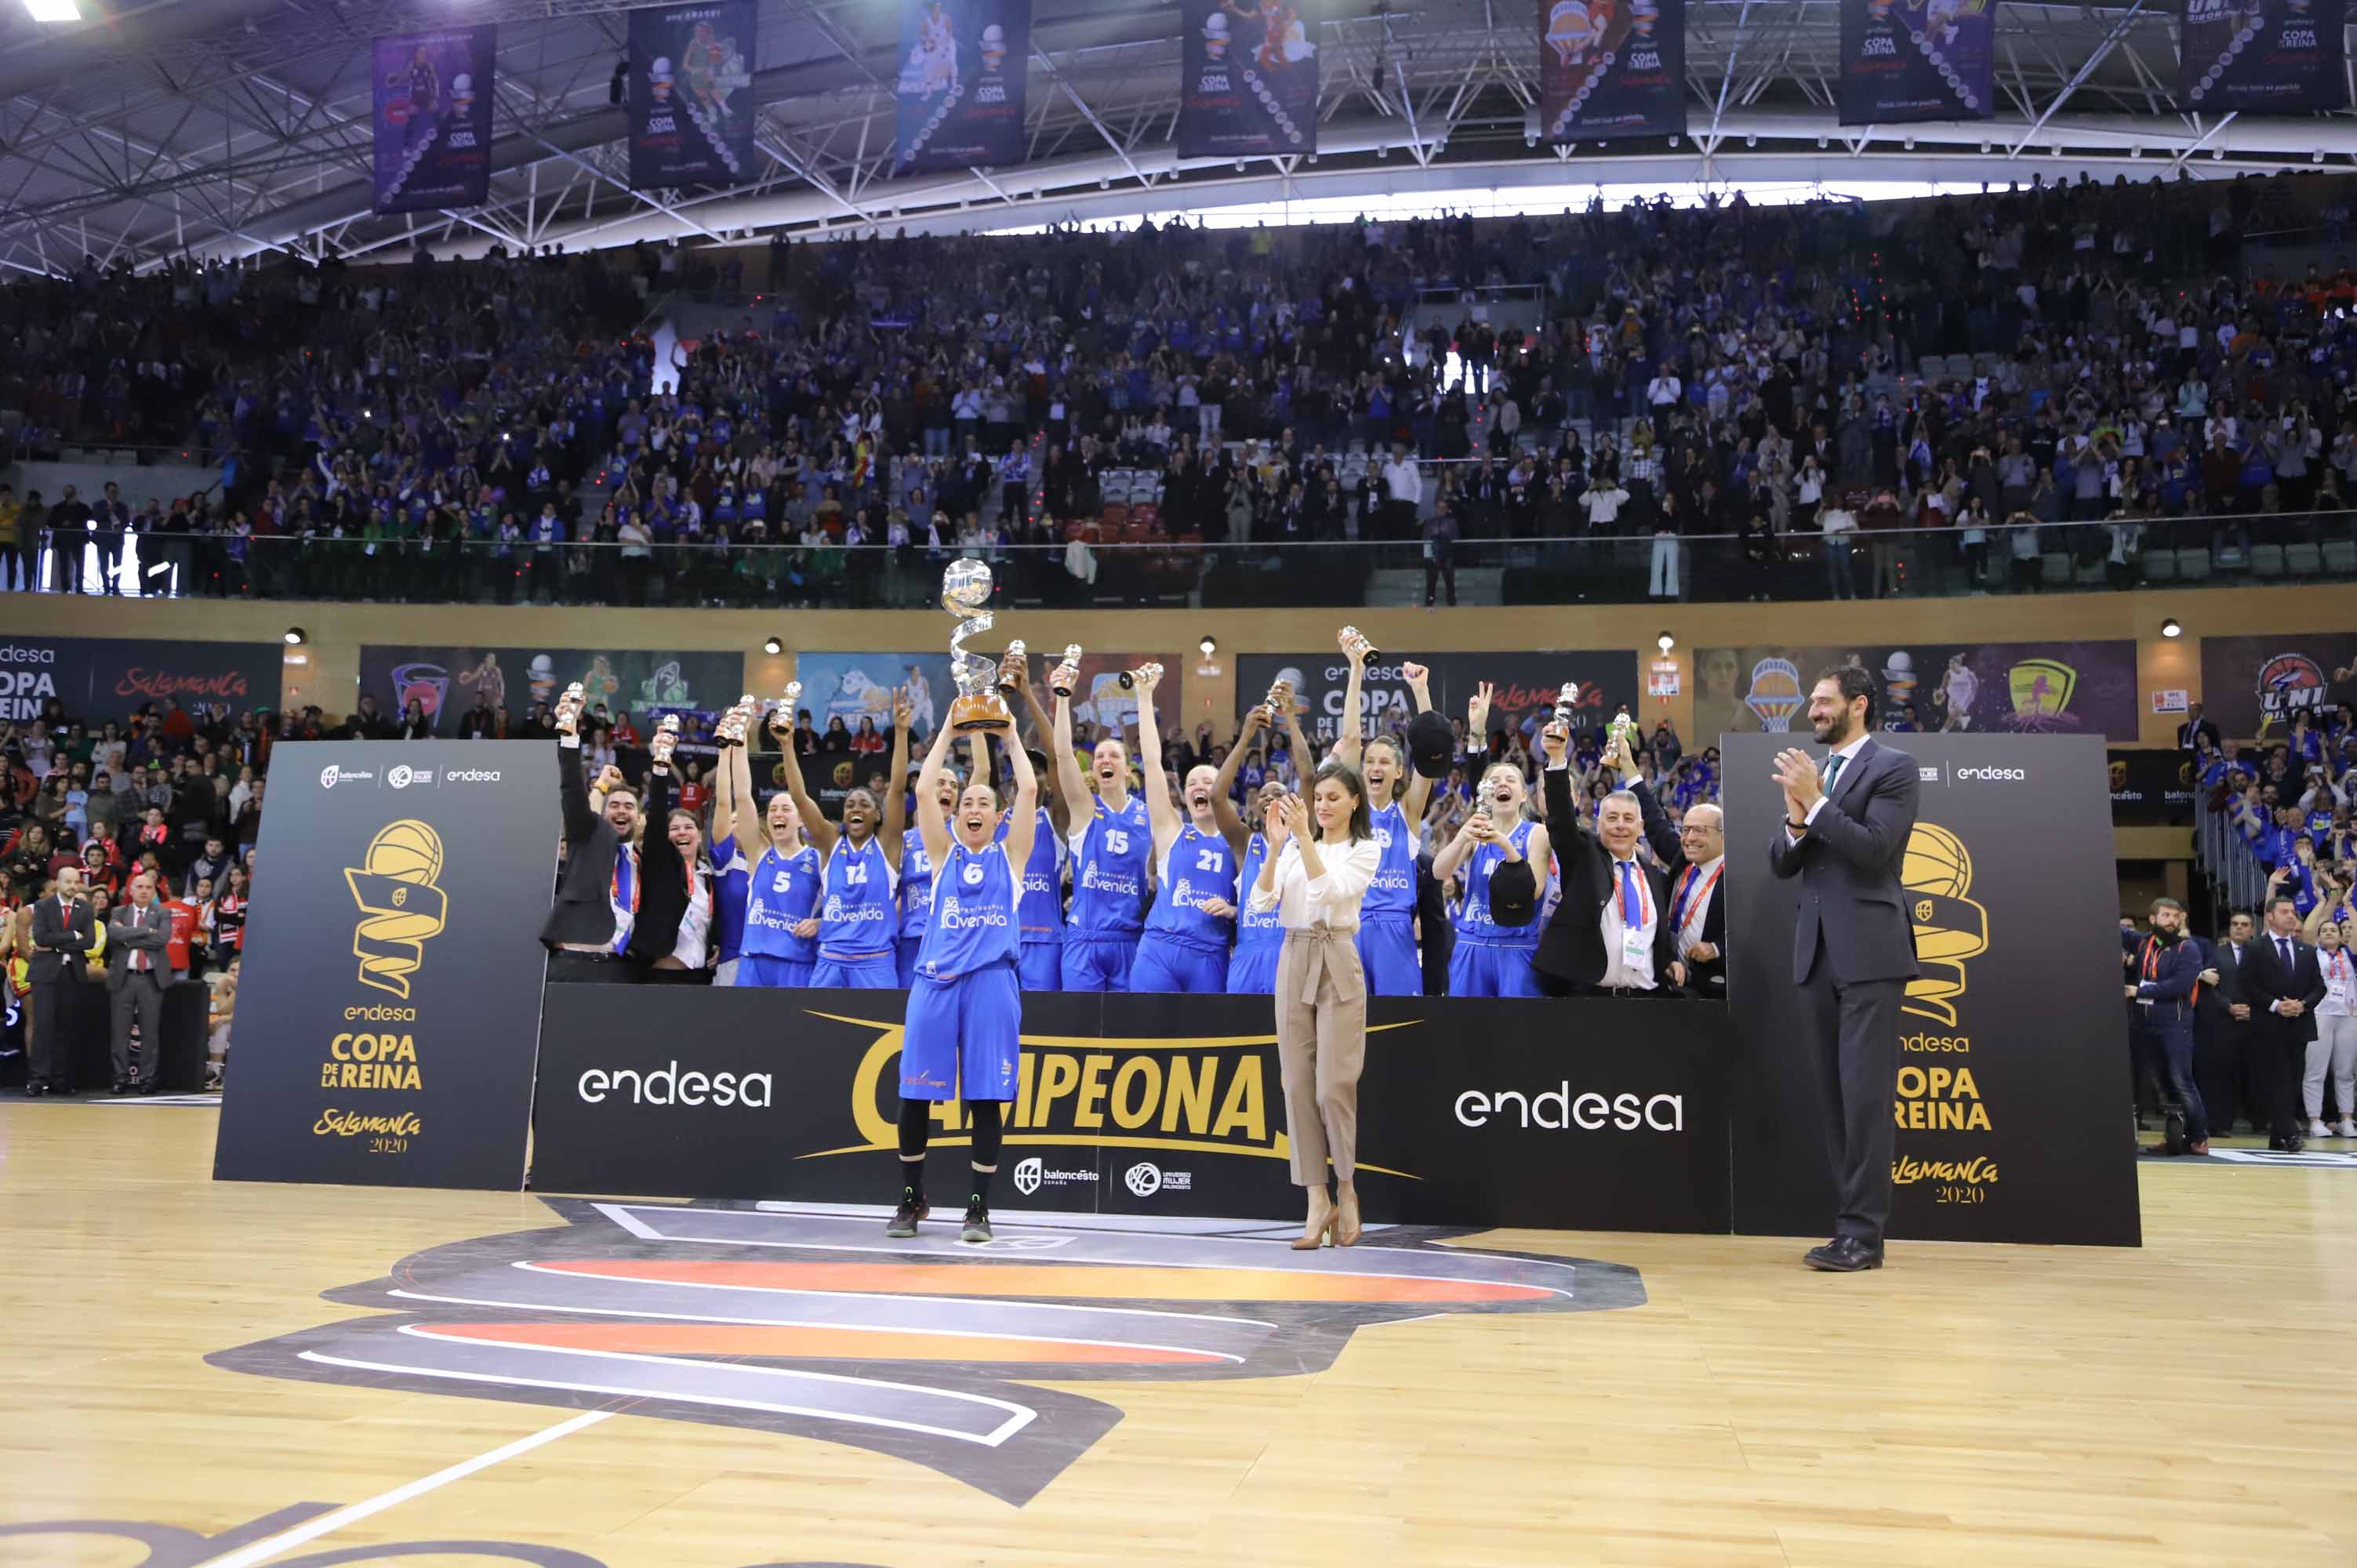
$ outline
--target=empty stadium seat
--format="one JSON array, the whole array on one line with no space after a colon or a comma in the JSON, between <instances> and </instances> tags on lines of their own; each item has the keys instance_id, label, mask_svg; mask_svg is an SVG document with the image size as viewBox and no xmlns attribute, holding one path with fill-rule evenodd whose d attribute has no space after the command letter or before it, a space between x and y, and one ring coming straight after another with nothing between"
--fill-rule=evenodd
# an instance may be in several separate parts
<instances>
[{"instance_id":1,"label":"empty stadium seat","mask_svg":"<svg viewBox=\"0 0 2357 1568\"><path fill-rule=\"evenodd\" d=\"M2212 571L2212 553L2207 548L2179 548L2176 553L2178 576L2183 581L2203 581L2210 578Z\"/></svg>"},{"instance_id":2,"label":"empty stadium seat","mask_svg":"<svg viewBox=\"0 0 2357 1568\"><path fill-rule=\"evenodd\" d=\"M2357 575L2357 541L2347 539L2328 539L2321 543L2321 557L2325 570L2335 575Z\"/></svg>"},{"instance_id":3,"label":"empty stadium seat","mask_svg":"<svg viewBox=\"0 0 2357 1568\"><path fill-rule=\"evenodd\" d=\"M2154 550L2147 552L2141 557L2141 576L2145 582L2169 582L2176 580L2178 575L2176 556L2170 551Z\"/></svg>"},{"instance_id":4,"label":"empty stadium seat","mask_svg":"<svg viewBox=\"0 0 2357 1568\"><path fill-rule=\"evenodd\" d=\"M2312 575L2320 574L2322 567L2321 553L2319 545L2313 542L2297 542L2285 547L2284 553L2287 568L2291 575Z\"/></svg>"},{"instance_id":5,"label":"empty stadium seat","mask_svg":"<svg viewBox=\"0 0 2357 1568\"><path fill-rule=\"evenodd\" d=\"M2270 544L2254 544L2250 551L2249 569L2252 575L2258 577L2282 577L2287 570L2284 546Z\"/></svg>"}]
</instances>

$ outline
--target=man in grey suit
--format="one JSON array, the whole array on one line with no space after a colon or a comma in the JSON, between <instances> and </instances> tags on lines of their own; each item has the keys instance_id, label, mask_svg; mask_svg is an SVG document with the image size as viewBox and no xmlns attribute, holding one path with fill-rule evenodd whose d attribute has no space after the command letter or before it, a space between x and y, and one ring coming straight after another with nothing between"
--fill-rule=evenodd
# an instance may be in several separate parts
<instances>
[{"instance_id":1,"label":"man in grey suit","mask_svg":"<svg viewBox=\"0 0 2357 1568\"><path fill-rule=\"evenodd\" d=\"M97 940L92 908L82 896L83 873L79 865L69 865L59 868L54 892L41 898L34 908L33 951L28 960L28 979L32 989L33 1011L29 1074L24 1091L27 1099L44 1094L68 1097L73 1093L74 1055L86 950Z\"/></svg>"},{"instance_id":2,"label":"man in grey suit","mask_svg":"<svg viewBox=\"0 0 2357 1568\"><path fill-rule=\"evenodd\" d=\"M1919 973L1900 866L1918 814L1921 779L1913 758L1872 738L1876 685L1865 670L1846 665L1822 675L1813 690L1808 711L1815 740L1834 749L1822 772L1808 753L1793 747L1778 753L1775 770L1785 795L1786 821L1769 846L1771 868L1779 878L1800 880L1792 970L1804 1017L1820 1050L1818 1079L1838 1211L1833 1240L1805 1254L1809 1266L1829 1272L1856 1272L1882 1266L1884 1232L1892 1205L1893 1112L1900 1007L1907 982Z\"/></svg>"},{"instance_id":3,"label":"man in grey suit","mask_svg":"<svg viewBox=\"0 0 2357 1568\"><path fill-rule=\"evenodd\" d=\"M156 1092L162 1051L161 1036L164 986L168 979L169 914L156 900L156 886L152 875L142 873L132 881L128 902L109 913L106 981L112 1010L113 1090L119 1096L135 1088L144 1096ZM135 1019L141 1043L139 1072L135 1081L131 1058L131 1032Z\"/></svg>"}]
</instances>

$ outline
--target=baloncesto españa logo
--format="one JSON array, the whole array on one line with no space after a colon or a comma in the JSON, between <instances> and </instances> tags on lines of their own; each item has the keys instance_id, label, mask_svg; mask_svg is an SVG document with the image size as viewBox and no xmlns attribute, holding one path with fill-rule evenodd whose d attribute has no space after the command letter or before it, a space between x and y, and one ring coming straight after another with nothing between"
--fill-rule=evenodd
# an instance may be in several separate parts
<instances>
[{"instance_id":1,"label":"baloncesto espa\u00f1a logo","mask_svg":"<svg viewBox=\"0 0 2357 1568\"><path fill-rule=\"evenodd\" d=\"M211 1365L258 1375L719 1424L852 1444L919 1462L1019 1507L1052 1481L1122 1420L1118 1406L1048 1384L1257 1379L1324 1370L1361 1326L1443 1314L1555 1314L1638 1306L1646 1299L1637 1271L1621 1264L1441 1246L1456 1230L1378 1228L1351 1250L1292 1253L1289 1228L1248 1222L1210 1232L1204 1220L1072 1221L1001 1218L994 1243L965 1247L947 1227L909 1241L886 1241L881 1217L826 1206L674 1206L548 1200L569 1225L457 1242L398 1260L386 1278L328 1292L327 1299L370 1313L211 1355Z\"/></svg>"}]
</instances>

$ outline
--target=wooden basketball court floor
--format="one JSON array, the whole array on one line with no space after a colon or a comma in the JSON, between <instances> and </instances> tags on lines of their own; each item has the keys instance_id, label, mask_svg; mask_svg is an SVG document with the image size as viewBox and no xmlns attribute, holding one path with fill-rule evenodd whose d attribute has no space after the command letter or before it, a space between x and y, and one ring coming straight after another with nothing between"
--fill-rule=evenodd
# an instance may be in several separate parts
<instances>
[{"instance_id":1,"label":"wooden basketball court floor","mask_svg":"<svg viewBox=\"0 0 2357 1568\"><path fill-rule=\"evenodd\" d=\"M382 1561L716 1568L779 1564L2352 1564L2357 1537L2357 1169L2145 1162L2145 1248L2135 1251L1896 1244L1887 1271L1856 1278L1806 1273L1791 1240L1521 1232L1419 1241L1402 1233L1302 1273L1265 1232L1203 1239L1003 1229L1000 1255L972 1261L942 1241L896 1296L874 1218L544 1202L542 1197L214 1184L212 1108L90 1103L0 1105L0 1563L243 1567ZM1124 1307L996 1302L992 1295L1164 1296L1153 1319ZM864 1313L849 1326L780 1322L779 1300ZM947 1303L949 1330L916 1334L888 1320L920 1302ZM966 1335L1001 1311L1102 1318ZM765 1370L761 1354L814 1358L845 1376ZM517 1313L513 1292L544 1287L584 1294ZM517 1348L536 1377L466 1368ZM425 1304L478 1322L410 1333ZM1163 1284L1089 1287L1097 1267ZM819 1421L838 1393L859 1402L850 1423ZM720 1383L646 1387L688 1368ZM1064 1361L1054 1380L1025 1374L1032 1358ZM833 1345L904 1337L881 1355Z\"/></svg>"}]
</instances>

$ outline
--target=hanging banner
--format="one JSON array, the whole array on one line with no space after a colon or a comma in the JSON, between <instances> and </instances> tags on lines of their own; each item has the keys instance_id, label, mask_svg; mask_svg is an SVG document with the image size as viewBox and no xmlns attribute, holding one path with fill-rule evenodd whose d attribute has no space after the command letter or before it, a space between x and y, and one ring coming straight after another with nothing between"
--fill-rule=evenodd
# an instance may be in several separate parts
<instances>
[{"instance_id":1,"label":"hanging banner","mask_svg":"<svg viewBox=\"0 0 2357 1568\"><path fill-rule=\"evenodd\" d=\"M902 0L900 41L901 65L896 86L898 118L895 173L906 173L1019 164L1024 156L1023 133L1032 14L1029 0Z\"/></svg>"},{"instance_id":2,"label":"hanging banner","mask_svg":"<svg viewBox=\"0 0 2357 1568\"><path fill-rule=\"evenodd\" d=\"M378 38L373 44L373 208L379 215L479 205L488 200L497 27L490 25Z\"/></svg>"},{"instance_id":3,"label":"hanging banner","mask_svg":"<svg viewBox=\"0 0 2357 1568\"><path fill-rule=\"evenodd\" d=\"M754 109L748 95L758 23L755 0L719 0L709 4L639 9L629 13L630 86L627 109L630 127L630 183L638 189L744 182L753 163Z\"/></svg>"},{"instance_id":4,"label":"hanging banner","mask_svg":"<svg viewBox=\"0 0 2357 1568\"><path fill-rule=\"evenodd\" d=\"M2115 743L2134 744L2139 736L2136 643L2126 639L2093 642L1813 646L1782 645L1702 649L1696 655L1695 728L1706 740L1724 733L1806 731L1806 694L1824 670L1853 664L1876 677L1883 689L1878 711L1893 728L1912 710L1914 728L1921 731L2100 734Z\"/></svg>"},{"instance_id":5,"label":"hanging banner","mask_svg":"<svg viewBox=\"0 0 2357 1568\"><path fill-rule=\"evenodd\" d=\"M1624 7L1609 0L1539 0L1542 38L1540 70L1542 119L1549 143L1683 134L1686 124L1684 82L1684 11L1675 0L1665 11L1656 0L1632 0Z\"/></svg>"},{"instance_id":6,"label":"hanging banner","mask_svg":"<svg viewBox=\"0 0 2357 1568\"><path fill-rule=\"evenodd\" d=\"M1840 121L1844 125L1989 119L1995 113L1993 62L1996 0L1842 0Z\"/></svg>"},{"instance_id":7,"label":"hanging banner","mask_svg":"<svg viewBox=\"0 0 2357 1568\"><path fill-rule=\"evenodd\" d=\"M2333 706L2357 703L2357 632L2272 633L2202 639L2201 693L2207 718L2217 724L2222 736L2233 739L2283 739L2303 712L2314 725Z\"/></svg>"},{"instance_id":8,"label":"hanging banner","mask_svg":"<svg viewBox=\"0 0 2357 1568\"><path fill-rule=\"evenodd\" d=\"M2182 24L2177 101L2180 109L2265 113L2302 113L2346 109L2350 102L2344 59L2345 0L2186 0Z\"/></svg>"},{"instance_id":9,"label":"hanging banner","mask_svg":"<svg viewBox=\"0 0 2357 1568\"><path fill-rule=\"evenodd\" d=\"M1183 82L1177 141L1180 157L1247 157L1317 152L1318 60L1300 8L1276 0L1263 0L1249 9L1228 0L1181 0Z\"/></svg>"}]
</instances>

